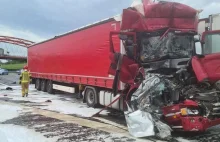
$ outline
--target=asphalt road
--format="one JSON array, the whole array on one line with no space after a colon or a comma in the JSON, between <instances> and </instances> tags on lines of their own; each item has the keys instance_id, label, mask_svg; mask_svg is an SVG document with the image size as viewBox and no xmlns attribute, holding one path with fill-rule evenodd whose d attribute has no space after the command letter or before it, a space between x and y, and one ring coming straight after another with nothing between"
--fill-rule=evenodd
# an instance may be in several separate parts
<instances>
[{"instance_id":1,"label":"asphalt road","mask_svg":"<svg viewBox=\"0 0 220 142\"><path fill-rule=\"evenodd\" d=\"M37 110L30 107L25 106L21 106L15 103L11 104L2 102L0 104L0 113L6 115L4 116L9 116L7 120L0 121L0 141L8 142L5 140L9 140L9 142L38 142L38 141L45 142L70 142L74 141L79 142L83 141L86 142L98 142L96 141L105 142L124 142L128 141L132 142L136 142L136 140L125 136L115 134L101 130L79 125L79 124L70 122L71 117L68 118L68 121L60 118L61 117L65 117L60 114L53 112L53 116L49 117L51 114L42 110ZM20 112L17 116L13 115L15 110ZM40 137L36 135L39 135L44 138L43 140L38 138ZM13 131L17 129L19 128L22 130ZM32 137L31 140L27 137ZM76 118L73 117L74 122ZM6 110L2 110L3 107ZM86 123L83 121L82 119L82 123ZM88 122L92 124L92 121ZM7 115L6 112L4 112L7 111ZM30 134L33 133L35 134Z\"/></svg>"},{"instance_id":2,"label":"asphalt road","mask_svg":"<svg viewBox=\"0 0 220 142\"><path fill-rule=\"evenodd\" d=\"M38 91L32 86L30 85L29 96L25 98L21 97L21 88L19 84L18 86L19 75L12 73L8 75L0 76L0 139L4 141L1 136L10 137L9 140L14 135L23 142L28 142L30 141L35 142L35 140L26 139L22 138L24 133L31 133L32 137L36 137L36 141L49 142L63 142L82 141L99 142L97 141L106 142L127 142L125 141L135 142L142 141L131 137L127 131L120 128L119 124L125 120L122 118L118 119L113 117L105 117L105 119L100 120L100 118L91 118L90 116L95 113L99 111L99 109L88 108L86 104L82 103L82 100L77 100L74 95L66 94L62 94L50 95L46 93ZM14 110L13 106L19 107L19 114L15 115L16 116L12 115ZM105 122L114 120L116 119L117 124L108 124ZM14 129L12 130L20 129L19 132L12 132L6 129ZM47 138L42 140L38 140L39 133L42 138ZM13 90L5 90L9 85ZM6 120L1 121L5 116L9 116ZM12 138L11 142L16 140ZM121 128L125 125L122 123ZM18 139L16 142L20 142ZM148 141L150 140L143 140Z\"/></svg>"},{"instance_id":3,"label":"asphalt road","mask_svg":"<svg viewBox=\"0 0 220 142\"><path fill-rule=\"evenodd\" d=\"M18 85L19 83L19 78L20 76L18 74L14 73L10 73L7 75L0 75L0 83L6 84L9 85Z\"/></svg>"},{"instance_id":4,"label":"asphalt road","mask_svg":"<svg viewBox=\"0 0 220 142\"><path fill-rule=\"evenodd\" d=\"M19 79L19 75L13 73L8 75L0 76L0 98L0 140L1 142L1 130L2 126L12 126L14 130L16 125L17 126L27 129L28 133L33 130L33 137L39 134L44 138L48 139L48 141L60 142L81 141L89 141L94 142L99 141L106 142L104 141L115 142L123 142L127 141L131 142L146 141L158 141L155 137L151 138L140 139L132 138L129 134L125 127L126 127L125 121L123 117L107 115L103 115L102 117L96 118L91 117L92 114L99 111L99 109L88 108L81 100L77 100L74 95L66 94L62 94L50 95L46 93L38 91L34 89L33 85L31 86L29 95L26 99L21 97L21 93L20 86L17 84ZM220 127L217 126L202 134L190 133L174 133L173 136L174 139L169 141L172 142L176 139L181 142L198 142L220 142ZM20 108L21 108L20 113L15 116L11 115L10 110L15 105ZM13 88L13 90L6 90L3 84L7 84ZM9 115L10 117L1 122L1 117ZM5 104L7 106L5 110L1 110ZM29 142L30 140L25 141L21 139L21 142ZM49 100L52 102L47 102Z\"/></svg>"}]
</instances>

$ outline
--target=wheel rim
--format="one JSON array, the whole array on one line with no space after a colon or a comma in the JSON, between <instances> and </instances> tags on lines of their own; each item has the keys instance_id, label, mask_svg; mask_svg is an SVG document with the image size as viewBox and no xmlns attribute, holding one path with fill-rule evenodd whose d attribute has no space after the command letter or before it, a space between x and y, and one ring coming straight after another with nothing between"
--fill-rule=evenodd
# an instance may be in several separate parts
<instances>
[{"instance_id":1,"label":"wheel rim","mask_svg":"<svg viewBox=\"0 0 220 142\"><path fill-rule=\"evenodd\" d=\"M91 91L89 91L87 95L88 95L87 99L88 97L88 102L89 104L93 104L94 102L95 96L93 92Z\"/></svg>"}]
</instances>

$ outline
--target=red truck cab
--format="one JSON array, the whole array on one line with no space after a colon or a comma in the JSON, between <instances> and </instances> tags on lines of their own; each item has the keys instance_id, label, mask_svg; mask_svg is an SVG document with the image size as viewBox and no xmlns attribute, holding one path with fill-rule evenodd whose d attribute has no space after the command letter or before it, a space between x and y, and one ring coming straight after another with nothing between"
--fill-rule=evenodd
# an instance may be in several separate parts
<instances>
[{"instance_id":1,"label":"red truck cab","mask_svg":"<svg viewBox=\"0 0 220 142\"><path fill-rule=\"evenodd\" d=\"M203 131L212 126L220 124L219 99L220 94L218 84L220 77L220 54L217 47L218 44L212 42L219 36L218 31L210 32L205 32L202 37L202 45L200 50L198 46L201 43L193 37L197 34L195 21L197 21L195 17L196 11L186 6L175 3L161 3L153 5L144 5L146 18L147 19L143 20L141 14L136 11L128 9L124 10L122 19L121 32L112 32L110 35L110 49L111 53L110 58L112 62L109 73L115 76L113 89L116 94L119 81L121 81L129 86L126 92L126 97L125 102L130 102L132 97L135 97L136 106L132 108L146 109L146 104L153 113L157 109L157 112L161 111L161 114L155 114L160 117L160 119L164 121L174 130L187 131ZM163 10L171 6L175 12L176 17L167 18L168 22L167 27L161 29L157 27L158 24L162 24L166 25L161 12L155 22L153 17L149 18L152 8L155 9L160 5L164 5ZM115 52L112 36L118 34L123 43L125 50L125 54L122 54ZM148 77L152 78L153 75L161 81L151 84L146 92L140 87L148 84L144 84L144 80L148 80ZM188 16L188 22L179 23L184 16ZM152 91L154 87L163 85L162 90ZM142 53L144 48L148 51L144 54ZM142 44L145 38L146 40L145 45ZM145 101L148 99L142 99L149 97L149 101ZM156 26L153 28L154 21ZM166 79L165 83L161 82ZM150 19L149 21L145 20Z\"/></svg>"}]
</instances>

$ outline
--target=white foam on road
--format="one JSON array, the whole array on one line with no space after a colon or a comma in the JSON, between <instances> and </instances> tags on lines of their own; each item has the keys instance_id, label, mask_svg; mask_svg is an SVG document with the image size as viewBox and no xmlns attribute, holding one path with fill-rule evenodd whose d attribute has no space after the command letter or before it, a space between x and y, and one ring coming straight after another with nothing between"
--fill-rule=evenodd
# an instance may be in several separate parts
<instances>
[{"instance_id":1,"label":"white foam on road","mask_svg":"<svg viewBox=\"0 0 220 142\"><path fill-rule=\"evenodd\" d=\"M79 115L85 117L90 117L94 114L100 110L100 109L89 108L85 103L82 103L82 100L77 100L72 97L65 94L63 95L60 94L52 95L44 92L38 91L34 88L34 84L30 86L30 92L28 97L22 97L21 94L21 87L19 86L12 86L0 85L0 89L2 89L0 92L0 98L9 98L13 100L24 101L29 101L35 103L36 107L42 109L54 111L59 112L65 114L70 114ZM47 139L38 133L37 133L32 130L22 127L11 125L0 125L0 141L1 142L1 140L6 140L2 142L15 142L13 141L20 142L49 142L53 141ZM19 111L23 111L19 107L0 104L0 114L4 114L5 115L0 115L0 120L4 121L18 116L19 115ZM10 87L14 90L10 91L11 90L5 90L6 87ZM184 139L179 138L179 142L185 142ZM110 139L106 138L105 141L111 141L111 136ZM53 102L44 102L47 100L51 100ZM101 114L106 114L107 112L105 111ZM143 141L148 141L147 139L143 139ZM13 129L13 132L8 130ZM29 104L32 105L32 103Z\"/></svg>"},{"instance_id":2,"label":"white foam on road","mask_svg":"<svg viewBox=\"0 0 220 142\"><path fill-rule=\"evenodd\" d=\"M33 131L24 127L13 125L4 124L0 124L0 142L55 142L55 140L53 139L48 139L43 136L39 133ZM5 121L19 116L19 115L22 110L22 108L18 106L9 105L5 104L0 104L0 122L4 122Z\"/></svg>"},{"instance_id":3,"label":"white foam on road","mask_svg":"<svg viewBox=\"0 0 220 142\"><path fill-rule=\"evenodd\" d=\"M23 110L21 108L17 106L13 106L4 104L0 104L0 122L3 122L9 119L11 119L15 117L19 116L19 111Z\"/></svg>"},{"instance_id":4,"label":"white foam on road","mask_svg":"<svg viewBox=\"0 0 220 142\"><path fill-rule=\"evenodd\" d=\"M91 116L99 111L99 109L89 108L85 105L76 103L66 102L58 100L52 100L52 103L51 103L46 106L39 107L42 109L50 110L60 112L66 114L74 114L85 117L91 117Z\"/></svg>"},{"instance_id":5,"label":"white foam on road","mask_svg":"<svg viewBox=\"0 0 220 142\"><path fill-rule=\"evenodd\" d=\"M177 141L182 142L199 142L196 140L188 140L181 137L176 138Z\"/></svg>"},{"instance_id":6,"label":"white foam on road","mask_svg":"<svg viewBox=\"0 0 220 142\"><path fill-rule=\"evenodd\" d=\"M29 96L27 97L21 97L21 87L19 86L10 86L13 90L12 91L8 90L4 90L7 86L0 86L0 89L4 89L2 90L0 92L0 98L8 97L9 98L13 100L22 101L29 101L37 104L38 105L46 105L44 106L34 106L42 109L54 111L66 114L72 114L81 116L86 117L90 117L94 114L98 112L101 109L97 108L91 108L86 105L88 104L82 103L82 100L77 100L72 97L65 94L64 95L60 94L52 95L44 92L38 91L34 88L34 85L31 85L29 90ZM102 115L106 114L108 112L104 111L103 111ZM50 100L53 102L44 102L48 100Z\"/></svg>"},{"instance_id":7,"label":"white foam on road","mask_svg":"<svg viewBox=\"0 0 220 142\"><path fill-rule=\"evenodd\" d=\"M57 141L54 139L50 139L46 138L39 133L38 133L34 131L21 126L9 125L4 125L0 124L0 141L3 142L53 142Z\"/></svg>"}]
</instances>

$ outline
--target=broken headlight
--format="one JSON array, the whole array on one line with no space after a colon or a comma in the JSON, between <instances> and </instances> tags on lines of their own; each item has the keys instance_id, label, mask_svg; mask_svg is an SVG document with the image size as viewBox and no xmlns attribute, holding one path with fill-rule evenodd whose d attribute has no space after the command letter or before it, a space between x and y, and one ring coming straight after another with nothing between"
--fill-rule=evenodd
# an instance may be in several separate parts
<instances>
[{"instance_id":1,"label":"broken headlight","mask_svg":"<svg viewBox=\"0 0 220 142\"><path fill-rule=\"evenodd\" d=\"M194 108L182 108L181 110L181 114L182 116L193 115L198 115L199 114L199 110Z\"/></svg>"}]
</instances>

